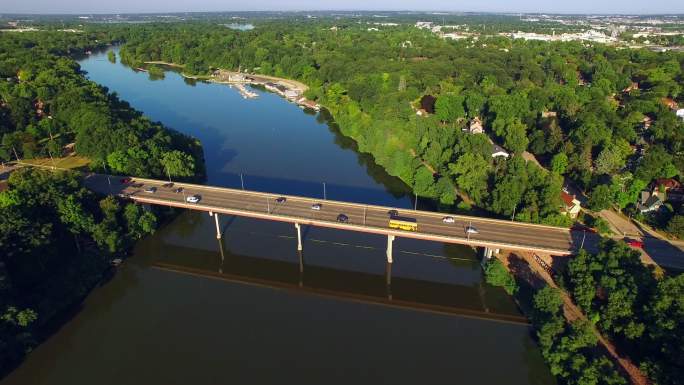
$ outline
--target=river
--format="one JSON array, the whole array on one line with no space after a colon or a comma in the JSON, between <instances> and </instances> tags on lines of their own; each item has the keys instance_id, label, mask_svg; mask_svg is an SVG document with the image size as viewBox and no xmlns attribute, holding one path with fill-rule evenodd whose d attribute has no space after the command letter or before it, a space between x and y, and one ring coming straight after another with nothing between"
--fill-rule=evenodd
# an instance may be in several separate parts
<instances>
[{"instance_id":1,"label":"river","mask_svg":"<svg viewBox=\"0 0 684 385\"><path fill-rule=\"evenodd\" d=\"M216 240L212 219L201 213L185 212L136 245L133 254L110 281L93 291L76 314L32 353L1 384L273 384L339 384L362 383L412 384L555 384L553 379L511 298L501 289L484 284L477 258L471 248L397 238L393 265L387 266L384 255L385 237L315 228L304 229L304 254L298 254L292 225L231 217L222 218L223 240ZM111 90L150 118L201 140L205 152L208 184L282 193L387 205L410 211L414 203L407 186L378 167L370 156L357 153L353 141L342 137L324 113L307 112L273 94L257 89L258 99L246 100L228 86L187 80L170 71L163 80L151 80L146 73L108 62L104 52L80 61L89 78Z\"/></svg>"}]
</instances>

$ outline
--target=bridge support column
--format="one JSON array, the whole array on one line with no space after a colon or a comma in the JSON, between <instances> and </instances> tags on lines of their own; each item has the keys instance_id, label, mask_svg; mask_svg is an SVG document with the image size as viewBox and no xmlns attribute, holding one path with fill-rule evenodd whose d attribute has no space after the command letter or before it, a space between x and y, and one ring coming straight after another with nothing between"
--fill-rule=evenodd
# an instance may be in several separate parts
<instances>
[{"instance_id":1,"label":"bridge support column","mask_svg":"<svg viewBox=\"0 0 684 385\"><path fill-rule=\"evenodd\" d=\"M387 262L389 263L393 263L393 242L396 236L392 235L388 235L387 245L387 249L386 253L387 257Z\"/></svg>"},{"instance_id":2,"label":"bridge support column","mask_svg":"<svg viewBox=\"0 0 684 385\"><path fill-rule=\"evenodd\" d=\"M296 223L294 225L296 229L297 233L297 249L298 251L302 251L303 250L301 236L301 228L300 224Z\"/></svg>"},{"instance_id":3,"label":"bridge support column","mask_svg":"<svg viewBox=\"0 0 684 385\"><path fill-rule=\"evenodd\" d=\"M483 253L484 258L488 260L488 259L492 258L493 252L494 250L488 247L485 247L484 250L484 255Z\"/></svg>"},{"instance_id":4,"label":"bridge support column","mask_svg":"<svg viewBox=\"0 0 684 385\"><path fill-rule=\"evenodd\" d=\"M210 215L214 215L213 216L215 220L216 233L216 237L217 239L221 239L221 233L219 223L219 217L218 213L211 213L210 211Z\"/></svg>"}]
</instances>

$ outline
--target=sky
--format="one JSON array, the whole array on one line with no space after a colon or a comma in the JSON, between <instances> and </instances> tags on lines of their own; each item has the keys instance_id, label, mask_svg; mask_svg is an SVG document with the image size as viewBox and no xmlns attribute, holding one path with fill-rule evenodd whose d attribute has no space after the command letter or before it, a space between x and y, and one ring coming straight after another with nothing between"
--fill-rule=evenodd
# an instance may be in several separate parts
<instances>
[{"instance_id":1,"label":"sky","mask_svg":"<svg viewBox=\"0 0 684 385\"><path fill-rule=\"evenodd\" d=\"M0 13L70 13L74 14L95 13L138 13L183 12L273 10L393 10L501 12L556 13L605 13L652 14L656 13L673 14L684 14L684 0L584 0L561 1L545 0L367 0L189 0L0 0Z\"/></svg>"}]
</instances>

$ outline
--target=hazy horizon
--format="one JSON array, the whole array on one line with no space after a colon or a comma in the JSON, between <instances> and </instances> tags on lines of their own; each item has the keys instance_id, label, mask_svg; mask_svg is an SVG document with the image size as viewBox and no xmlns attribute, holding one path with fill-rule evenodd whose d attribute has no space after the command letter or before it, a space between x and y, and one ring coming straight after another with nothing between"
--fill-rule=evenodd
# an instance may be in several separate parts
<instances>
[{"instance_id":1,"label":"hazy horizon","mask_svg":"<svg viewBox=\"0 0 684 385\"><path fill-rule=\"evenodd\" d=\"M517 13L584 14L615 14L646 15L665 14L669 15L684 14L684 2L677 3L655 0L649 2L609 0L600 2L585 0L563 3L550 3L544 0L521 0L513 4L505 0L491 0L485 3L471 1L417 0L376 0L371 7L367 1L355 0L317 0L296 0L283 2L275 0L253 0L249 2L230 0L194 0L192 5L180 0L149 0L142 2L138 0L119 0L115 2L100 0L7 0L0 10L0 14L71 14L75 15L90 14L165 13L209 12L288 11L387 11L448 12Z\"/></svg>"}]
</instances>

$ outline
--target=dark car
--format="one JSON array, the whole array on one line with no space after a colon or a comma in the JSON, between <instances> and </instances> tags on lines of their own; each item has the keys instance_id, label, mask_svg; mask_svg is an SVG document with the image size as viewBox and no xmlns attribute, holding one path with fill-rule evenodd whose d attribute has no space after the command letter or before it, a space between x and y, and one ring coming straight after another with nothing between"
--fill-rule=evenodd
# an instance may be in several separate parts
<instances>
[{"instance_id":1,"label":"dark car","mask_svg":"<svg viewBox=\"0 0 684 385\"><path fill-rule=\"evenodd\" d=\"M275 202L281 204L286 202L286 198L284 197L279 197L275 199Z\"/></svg>"},{"instance_id":2,"label":"dark car","mask_svg":"<svg viewBox=\"0 0 684 385\"><path fill-rule=\"evenodd\" d=\"M388 211L388 214L390 218L399 216L399 214L398 210L395 210L393 209Z\"/></svg>"},{"instance_id":3,"label":"dark car","mask_svg":"<svg viewBox=\"0 0 684 385\"><path fill-rule=\"evenodd\" d=\"M349 217L347 215L343 214L339 214L337 217L337 221L343 223L347 223L349 221Z\"/></svg>"},{"instance_id":4,"label":"dark car","mask_svg":"<svg viewBox=\"0 0 684 385\"><path fill-rule=\"evenodd\" d=\"M149 187L145 189L145 192L148 193L154 193L158 190L157 189L156 187Z\"/></svg>"},{"instance_id":5,"label":"dark car","mask_svg":"<svg viewBox=\"0 0 684 385\"><path fill-rule=\"evenodd\" d=\"M132 179L129 177L125 177L120 179L120 183L125 184L132 182Z\"/></svg>"},{"instance_id":6,"label":"dark car","mask_svg":"<svg viewBox=\"0 0 684 385\"><path fill-rule=\"evenodd\" d=\"M132 184L131 187L138 188L144 187L143 186L143 184L141 183L134 183L136 184Z\"/></svg>"},{"instance_id":7,"label":"dark car","mask_svg":"<svg viewBox=\"0 0 684 385\"><path fill-rule=\"evenodd\" d=\"M170 182L163 184L162 187L166 188L170 188L174 186L175 185L171 182Z\"/></svg>"},{"instance_id":8,"label":"dark car","mask_svg":"<svg viewBox=\"0 0 684 385\"><path fill-rule=\"evenodd\" d=\"M174 192L177 193L181 193L185 190L181 187L179 187L175 189Z\"/></svg>"}]
</instances>

